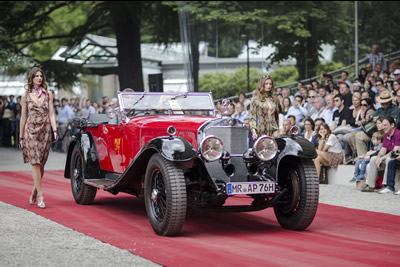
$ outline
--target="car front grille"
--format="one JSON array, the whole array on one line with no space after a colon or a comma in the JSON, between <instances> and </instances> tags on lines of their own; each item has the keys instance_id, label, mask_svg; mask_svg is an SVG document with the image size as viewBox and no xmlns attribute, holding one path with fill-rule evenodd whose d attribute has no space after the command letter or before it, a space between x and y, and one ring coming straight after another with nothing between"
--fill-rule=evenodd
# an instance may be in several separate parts
<instances>
[{"instance_id":1,"label":"car front grille","mask_svg":"<svg viewBox=\"0 0 400 267\"><path fill-rule=\"evenodd\" d=\"M243 155L248 149L248 131L246 127L216 126L212 126L205 130L204 137L212 135L220 139L223 143L224 151L229 152L231 156L231 159L229 163L233 164L235 168L235 172L233 176L228 177L222 167L222 164L218 161L205 163L207 169L209 173L213 179L218 179L223 180L226 182L243 181L247 181L247 169L245 164L243 160Z\"/></svg>"}]
</instances>

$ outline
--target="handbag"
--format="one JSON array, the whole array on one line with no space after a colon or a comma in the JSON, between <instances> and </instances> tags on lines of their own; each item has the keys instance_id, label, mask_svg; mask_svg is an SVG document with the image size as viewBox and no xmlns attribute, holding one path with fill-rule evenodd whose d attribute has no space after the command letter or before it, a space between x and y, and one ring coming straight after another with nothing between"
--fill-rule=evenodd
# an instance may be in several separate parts
<instances>
[{"instance_id":1,"label":"handbag","mask_svg":"<svg viewBox=\"0 0 400 267\"><path fill-rule=\"evenodd\" d=\"M363 123L361 127L365 134L371 138L374 132L377 130L376 123L373 119L372 119L368 121Z\"/></svg>"}]
</instances>

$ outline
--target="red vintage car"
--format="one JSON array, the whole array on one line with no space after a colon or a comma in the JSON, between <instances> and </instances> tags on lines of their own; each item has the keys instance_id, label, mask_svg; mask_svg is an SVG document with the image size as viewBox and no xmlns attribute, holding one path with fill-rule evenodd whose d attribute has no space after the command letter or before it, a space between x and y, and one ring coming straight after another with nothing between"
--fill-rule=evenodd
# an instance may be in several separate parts
<instances>
[{"instance_id":1,"label":"red vintage car","mask_svg":"<svg viewBox=\"0 0 400 267\"><path fill-rule=\"evenodd\" d=\"M241 122L216 112L210 93L182 93L118 92L119 108L109 114L93 114L88 118L74 119L74 126L80 130L73 137L69 147L65 170L65 177L71 180L73 197L78 204L92 204L99 188L114 194L123 192L144 198L147 214L154 231L161 236L177 235L181 232L188 207L205 211L222 212L254 211L272 207L280 224L285 228L295 230L303 230L312 223L318 206L319 190L318 180L312 159L317 156L314 147L308 140L295 135L273 138L263 135L249 149L248 130ZM226 198L238 195L246 195L254 200L247 205L225 205Z\"/></svg>"}]
</instances>

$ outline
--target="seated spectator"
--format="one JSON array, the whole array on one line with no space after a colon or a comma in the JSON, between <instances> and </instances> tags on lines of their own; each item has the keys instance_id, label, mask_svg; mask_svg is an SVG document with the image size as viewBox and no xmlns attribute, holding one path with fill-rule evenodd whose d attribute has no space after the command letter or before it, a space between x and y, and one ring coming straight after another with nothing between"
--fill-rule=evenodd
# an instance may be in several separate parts
<instances>
[{"instance_id":1,"label":"seated spectator","mask_svg":"<svg viewBox=\"0 0 400 267\"><path fill-rule=\"evenodd\" d=\"M361 92L362 90L361 91L362 87L362 84L358 81L356 82L354 82L353 85L353 93L356 92Z\"/></svg>"},{"instance_id":2,"label":"seated spectator","mask_svg":"<svg viewBox=\"0 0 400 267\"><path fill-rule=\"evenodd\" d=\"M282 104L281 112L283 115L287 115L287 113L290 107L292 106L291 101L289 97L287 97L283 99Z\"/></svg>"},{"instance_id":3,"label":"seated spectator","mask_svg":"<svg viewBox=\"0 0 400 267\"><path fill-rule=\"evenodd\" d=\"M307 117L311 117L314 114L315 110L314 101L317 96L316 90L312 89L308 91L308 98L304 106L303 106L307 111Z\"/></svg>"},{"instance_id":4,"label":"seated spectator","mask_svg":"<svg viewBox=\"0 0 400 267\"><path fill-rule=\"evenodd\" d=\"M303 97L299 95L295 97L295 102L294 106L291 106L288 111L287 114L286 118L287 118L291 115L293 115L296 119L296 123L298 124L305 118L307 114L307 110L301 106L302 100L303 102Z\"/></svg>"},{"instance_id":5,"label":"seated spectator","mask_svg":"<svg viewBox=\"0 0 400 267\"><path fill-rule=\"evenodd\" d=\"M329 93L333 94L333 90L337 87L336 86L333 80L328 80L328 82L326 88Z\"/></svg>"},{"instance_id":6,"label":"seated spectator","mask_svg":"<svg viewBox=\"0 0 400 267\"><path fill-rule=\"evenodd\" d=\"M395 120L391 117L388 116L383 118L382 126L384 133L382 149L379 151L378 155L371 158L369 167L367 173L366 186L360 191L365 192L374 192L375 185L377 177L377 171L385 168L387 159L390 159L391 151L396 150L400 150L400 131L396 127Z\"/></svg>"},{"instance_id":7,"label":"seated spectator","mask_svg":"<svg viewBox=\"0 0 400 267\"><path fill-rule=\"evenodd\" d=\"M374 107L373 107L371 99L367 98L361 100L361 105L360 114L358 118L355 122L356 127L359 127L359 130L354 129L351 133L351 134L347 136L347 143L350 149L353 153L355 155L357 151L356 146L356 139L355 139L358 132L362 131L361 127L363 123L367 123L372 117L372 115L375 111Z\"/></svg>"},{"instance_id":8,"label":"seated spectator","mask_svg":"<svg viewBox=\"0 0 400 267\"><path fill-rule=\"evenodd\" d=\"M349 108L344 105L344 98L341 94L337 94L339 95L334 96L334 103L337 108L337 109L334 113L332 118L332 122L330 128L333 132L338 126L343 126L347 125L347 122L351 120L351 112Z\"/></svg>"},{"instance_id":9,"label":"seated spectator","mask_svg":"<svg viewBox=\"0 0 400 267\"><path fill-rule=\"evenodd\" d=\"M379 152L382 147L383 135L381 132L375 132L372 136L372 142L373 146L371 150L367 152L364 156L359 157L355 165L354 177L348 182L362 181L365 177L366 169L367 165L370 161L370 157L377 156Z\"/></svg>"},{"instance_id":10,"label":"seated spectator","mask_svg":"<svg viewBox=\"0 0 400 267\"><path fill-rule=\"evenodd\" d=\"M315 134L314 129L315 131L315 125L314 120L309 117L307 117L304 121L304 128L303 137L309 141L312 142L312 139Z\"/></svg>"},{"instance_id":11,"label":"seated spectator","mask_svg":"<svg viewBox=\"0 0 400 267\"><path fill-rule=\"evenodd\" d=\"M314 120L317 118L322 118L326 115L325 114L326 111L324 105L324 99L322 97L318 97L318 95L314 100L314 112L311 116L311 119Z\"/></svg>"},{"instance_id":12,"label":"seated spectator","mask_svg":"<svg viewBox=\"0 0 400 267\"><path fill-rule=\"evenodd\" d=\"M398 156L388 162L386 170L387 174L386 183L384 182L385 187L378 191L378 193L382 194L389 193L393 193L396 195L400 195L400 190L396 191L398 192L394 192L395 190L395 183L396 171L400 169L400 156Z\"/></svg>"},{"instance_id":13,"label":"seated spectator","mask_svg":"<svg viewBox=\"0 0 400 267\"><path fill-rule=\"evenodd\" d=\"M238 120L242 122L245 121L243 120L249 117L248 113L244 108L244 104L242 102L238 102L235 107L235 111L232 115L231 117Z\"/></svg>"},{"instance_id":14,"label":"seated spectator","mask_svg":"<svg viewBox=\"0 0 400 267\"><path fill-rule=\"evenodd\" d=\"M287 120L291 121L290 122L291 127L296 125L296 117L292 115L288 115L290 116L287 116Z\"/></svg>"},{"instance_id":15,"label":"seated spectator","mask_svg":"<svg viewBox=\"0 0 400 267\"><path fill-rule=\"evenodd\" d=\"M352 93L351 93L349 85L346 83L340 83L339 87L339 91L342 96L343 96L344 100L344 106L349 107L352 105Z\"/></svg>"},{"instance_id":16,"label":"seated spectator","mask_svg":"<svg viewBox=\"0 0 400 267\"><path fill-rule=\"evenodd\" d=\"M324 166L328 166L333 168L337 168L337 166L341 163L343 158L342 153L342 149L341 145L339 141L334 134L331 133L330 128L326 123L322 123L318 129L317 128L318 134L318 142L319 144L317 150L318 157L314 161L317 172L318 178L320 175L321 164Z\"/></svg>"},{"instance_id":17,"label":"seated spectator","mask_svg":"<svg viewBox=\"0 0 400 267\"><path fill-rule=\"evenodd\" d=\"M325 122L326 121L322 118L317 118L314 122L314 130L311 142L314 146L316 148L318 148L319 142L318 144L318 139L317 130L323 122L324 124Z\"/></svg>"},{"instance_id":18,"label":"seated spectator","mask_svg":"<svg viewBox=\"0 0 400 267\"><path fill-rule=\"evenodd\" d=\"M367 70L365 68L361 68L360 71L359 76L358 76L360 80L360 82L362 85L365 81L367 76Z\"/></svg>"},{"instance_id":19,"label":"seated spectator","mask_svg":"<svg viewBox=\"0 0 400 267\"><path fill-rule=\"evenodd\" d=\"M318 90L318 92L319 96L323 98L324 100L325 98L328 94L328 92L326 88L324 87L320 87ZM326 106L326 102L324 102L324 106Z\"/></svg>"},{"instance_id":20,"label":"seated spectator","mask_svg":"<svg viewBox=\"0 0 400 267\"><path fill-rule=\"evenodd\" d=\"M292 95L291 89L287 87L286 87L282 89L282 95L283 99L287 97L290 99L291 103L292 106L294 103L294 97Z\"/></svg>"},{"instance_id":21,"label":"seated spectator","mask_svg":"<svg viewBox=\"0 0 400 267\"><path fill-rule=\"evenodd\" d=\"M330 94L325 97L325 100L327 104L325 108L325 113L323 118L325 123L326 122L329 125L331 125L334 112L338 109L337 108L334 101L334 96L331 94Z\"/></svg>"},{"instance_id":22,"label":"seated spectator","mask_svg":"<svg viewBox=\"0 0 400 267\"><path fill-rule=\"evenodd\" d=\"M351 83L348 79L348 74L349 76L348 72L344 71L342 71L341 74L341 78L340 82L343 82L348 85L349 91L352 91L352 87L351 89L352 85Z\"/></svg>"},{"instance_id":23,"label":"seated spectator","mask_svg":"<svg viewBox=\"0 0 400 267\"><path fill-rule=\"evenodd\" d=\"M375 121L380 117L384 117L389 116L393 118L397 118L398 114L398 110L397 106L393 105L392 101L393 97L391 96L390 92L386 90L387 91L383 91L381 95L377 97L377 101L381 104L381 108L377 109L372 115L372 116ZM364 155L367 151L367 142L371 141L369 136L367 136L364 132L360 132L356 134L356 140L357 156Z\"/></svg>"},{"instance_id":24,"label":"seated spectator","mask_svg":"<svg viewBox=\"0 0 400 267\"><path fill-rule=\"evenodd\" d=\"M283 128L281 132L280 131L280 136L290 135L290 130L292 126L290 121L288 120L284 120L283 123Z\"/></svg>"}]
</instances>

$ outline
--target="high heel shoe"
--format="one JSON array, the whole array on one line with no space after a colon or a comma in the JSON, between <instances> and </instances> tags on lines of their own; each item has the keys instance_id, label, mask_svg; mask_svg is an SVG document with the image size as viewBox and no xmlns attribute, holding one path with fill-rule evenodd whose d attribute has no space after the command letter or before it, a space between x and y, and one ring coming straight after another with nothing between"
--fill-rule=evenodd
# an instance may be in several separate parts
<instances>
[{"instance_id":1,"label":"high heel shoe","mask_svg":"<svg viewBox=\"0 0 400 267\"><path fill-rule=\"evenodd\" d=\"M38 196L38 207L44 209L46 206L44 202L44 200L43 196Z\"/></svg>"},{"instance_id":2,"label":"high heel shoe","mask_svg":"<svg viewBox=\"0 0 400 267\"><path fill-rule=\"evenodd\" d=\"M30 205L34 205L36 201L37 197L37 195L36 188L33 188L32 193L29 199L29 201Z\"/></svg>"}]
</instances>

